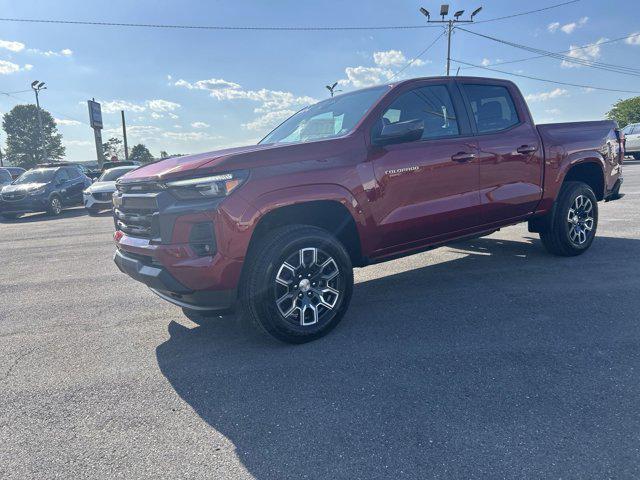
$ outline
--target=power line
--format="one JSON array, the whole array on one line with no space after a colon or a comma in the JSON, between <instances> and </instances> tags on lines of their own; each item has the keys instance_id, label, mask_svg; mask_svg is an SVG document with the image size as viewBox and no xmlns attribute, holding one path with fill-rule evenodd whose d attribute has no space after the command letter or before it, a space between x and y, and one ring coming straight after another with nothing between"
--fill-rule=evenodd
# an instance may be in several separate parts
<instances>
[{"instance_id":1,"label":"power line","mask_svg":"<svg viewBox=\"0 0 640 480\"><path fill-rule=\"evenodd\" d=\"M471 31L463 28L458 29L467 33L491 40L498 43L535 53L541 54L540 57L549 57L561 60L566 62L598 69L633 76L640 76L640 70L624 66L605 63L587 59L574 57L544 50L524 45ZM597 43L594 45L600 45Z\"/></svg>"},{"instance_id":2,"label":"power line","mask_svg":"<svg viewBox=\"0 0 640 480\"><path fill-rule=\"evenodd\" d=\"M444 31L439 35L423 50L419 54L414 57L401 69L392 75L389 79L390 80L396 77L405 70L426 53L447 33Z\"/></svg>"},{"instance_id":3,"label":"power line","mask_svg":"<svg viewBox=\"0 0 640 480\"><path fill-rule=\"evenodd\" d=\"M595 46L604 45L614 43L622 41L640 36L640 32L609 40L607 40L597 43L593 43L571 48L566 50L560 51L554 53L560 54L569 53L573 51L580 50L588 48ZM548 57L548 55L538 55L534 56L521 59L506 61L498 62L491 64L494 66L504 65L518 63L531 60Z\"/></svg>"},{"instance_id":4,"label":"power line","mask_svg":"<svg viewBox=\"0 0 640 480\"><path fill-rule=\"evenodd\" d=\"M166 24L144 23L112 22L97 21L41 19L5 17L0 19L3 22L26 23L53 24L122 27L169 29L236 31L355 31L378 30L413 30L429 28L436 28L432 25L404 25L370 26L333 26L311 27L285 26L236 26L202 25ZM536 13L575 3L582 0L572 0L533 10L476 22L477 23L487 23Z\"/></svg>"},{"instance_id":5,"label":"power line","mask_svg":"<svg viewBox=\"0 0 640 480\"><path fill-rule=\"evenodd\" d=\"M581 88L598 90L621 93L640 94L640 91L625 90L600 87L564 82L537 77L505 71L488 67L478 65L458 60L451 59L456 63L486 70L523 78L549 83Z\"/></svg>"},{"instance_id":6,"label":"power line","mask_svg":"<svg viewBox=\"0 0 640 480\"><path fill-rule=\"evenodd\" d=\"M402 25L380 26L326 26L318 27L274 26L234 26L200 25L162 24L134 23L116 22L86 21L61 20L39 19L11 18L0 18L2 22L34 23L47 24L85 25L94 26L126 27L169 29L210 30L251 31L345 31L354 30L358 31L367 30L409 30L431 28L436 28L430 25Z\"/></svg>"},{"instance_id":7,"label":"power line","mask_svg":"<svg viewBox=\"0 0 640 480\"><path fill-rule=\"evenodd\" d=\"M541 12L553 9L567 5L579 2L582 0L571 0L562 3L556 4L541 8L525 12L517 13L491 19L477 21L476 24L486 23L518 17Z\"/></svg>"},{"instance_id":8,"label":"power line","mask_svg":"<svg viewBox=\"0 0 640 480\"><path fill-rule=\"evenodd\" d=\"M8 96L11 96L12 94L23 93L29 92L32 90L20 90L22 91L4 92L0 92L0 94Z\"/></svg>"}]
</instances>

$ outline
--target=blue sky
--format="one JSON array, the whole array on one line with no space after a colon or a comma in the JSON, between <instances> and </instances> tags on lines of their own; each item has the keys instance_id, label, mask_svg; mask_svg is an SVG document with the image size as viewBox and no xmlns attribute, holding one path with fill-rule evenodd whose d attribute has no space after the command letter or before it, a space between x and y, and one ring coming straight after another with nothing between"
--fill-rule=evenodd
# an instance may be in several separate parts
<instances>
[{"instance_id":1,"label":"blue sky","mask_svg":"<svg viewBox=\"0 0 640 480\"><path fill-rule=\"evenodd\" d=\"M94 97L103 104L105 127L102 137L120 136L119 109L126 109L130 145L143 141L156 156L161 149L173 153L192 153L255 142L286 116L306 104L327 97L324 85L340 80L343 92L386 80L441 34L439 29L376 31L277 32L213 31L31 24L0 22L0 92L27 90L32 79L45 80L49 88L41 96L42 105L58 119L69 161L96 159L93 135L88 123L86 100ZM27 2L0 0L1 17L234 26L341 26L420 25L425 19L417 12L420 5L435 12L440 3L403 0L302 2L288 0L268 1L188 1L112 0L108 2L34 0ZM583 0L577 3L536 14L467 27L481 33L546 50L558 51L638 32L637 15L597 0ZM513 78L528 97L537 122L600 119L615 100L633 95L549 84L475 69L460 73ZM637 77L564 64L556 59L543 58L494 68L561 81L625 90L640 90ZM457 31L453 39L453 57L473 64L490 64L529 57L533 54ZM640 35L633 40L601 45L574 52L581 58L625 66L640 65ZM475 1L460 0L451 4L452 10L485 7L476 19L483 20L546 6L561 1L521 2L503 0ZM442 37L424 57L403 72L400 78L443 75L447 41ZM17 103L34 102L32 93L0 94L0 112L5 113ZM4 146L4 132L0 132L0 140Z\"/></svg>"}]
</instances>

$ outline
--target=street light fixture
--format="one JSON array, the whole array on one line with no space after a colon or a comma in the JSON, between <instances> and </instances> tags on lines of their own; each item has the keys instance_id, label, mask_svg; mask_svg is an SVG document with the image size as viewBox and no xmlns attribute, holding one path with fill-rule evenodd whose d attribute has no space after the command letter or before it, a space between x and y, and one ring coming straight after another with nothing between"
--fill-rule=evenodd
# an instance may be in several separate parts
<instances>
[{"instance_id":1,"label":"street light fixture","mask_svg":"<svg viewBox=\"0 0 640 480\"><path fill-rule=\"evenodd\" d=\"M41 109L39 103L39 94L40 90L46 89L45 82L40 82L36 80L31 83L31 87L34 91L36 99L37 113L38 124L39 128L40 144L44 154L44 160L47 161L48 155L44 139L43 125L42 124Z\"/></svg>"},{"instance_id":2,"label":"street light fixture","mask_svg":"<svg viewBox=\"0 0 640 480\"><path fill-rule=\"evenodd\" d=\"M449 13L450 6L447 4L442 4L440 7L440 14L443 20L431 20L430 17L429 11L422 7L419 10L423 15L427 17L427 23L435 23L446 24L446 27L448 36L447 59L446 73L448 77L450 74L451 50L451 36L456 24L459 23L474 23L474 18L482 9L482 7L475 9L468 20L461 20L460 17L464 14L465 10L458 10L453 15L454 18L445 20L445 18Z\"/></svg>"}]
</instances>

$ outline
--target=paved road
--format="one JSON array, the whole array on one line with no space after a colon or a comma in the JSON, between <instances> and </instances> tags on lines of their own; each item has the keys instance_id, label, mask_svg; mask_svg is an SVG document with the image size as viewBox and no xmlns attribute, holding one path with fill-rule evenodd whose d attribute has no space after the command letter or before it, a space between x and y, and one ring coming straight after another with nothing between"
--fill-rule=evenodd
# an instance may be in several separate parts
<instances>
[{"instance_id":1,"label":"paved road","mask_svg":"<svg viewBox=\"0 0 640 480\"><path fill-rule=\"evenodd\" d=\"M627 164L624 200L601 205L599 236L590 251L578 259L549 257L524 226L511 227L486 238L359 270L352 306L340 327L319 342L293 347L268 341L231 316L197 326L112 265L110 217L90 218L77 208L54 220L38 214L0 227L0 478L255 478L259 479L596 478L640 478L640 294L640 164Z\"/></svg>"}]
</instances>

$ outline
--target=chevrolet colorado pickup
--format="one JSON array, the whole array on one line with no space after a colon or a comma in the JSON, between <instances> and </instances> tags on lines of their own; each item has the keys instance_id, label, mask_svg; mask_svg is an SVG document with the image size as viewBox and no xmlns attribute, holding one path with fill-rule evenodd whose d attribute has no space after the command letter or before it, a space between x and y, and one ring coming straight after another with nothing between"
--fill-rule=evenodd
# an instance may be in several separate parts
<instances>
[{"instance_id":1,"label":"chevrolet colorado pickup","mask_svg":"<svg viewBox=\"0 0 640 480\"><path fill-rule=\"evenodd\" d=\"M544 247L555 255L576 256L588 249L594 240L598 219L598 201L618 199L622 182L623 136L613 121L535 125L522 95L512 82L495 79L466 77L414 79L343 94L300 110L270 133L257 145L164 160L141 167L120 178L113 198L116 247L115 262L123 272L149 286L158 296L181 307L188 317L200 319L237 306L242 314L275 338L297 344L318 338L333 329L345 314L353 289L352 269L433 248L455 240L486 235L506 225L527 221L531 232L539 233Z\"/></svg>"}]
</instances>

